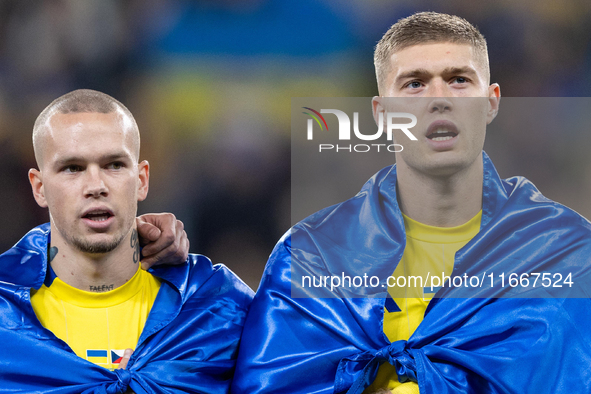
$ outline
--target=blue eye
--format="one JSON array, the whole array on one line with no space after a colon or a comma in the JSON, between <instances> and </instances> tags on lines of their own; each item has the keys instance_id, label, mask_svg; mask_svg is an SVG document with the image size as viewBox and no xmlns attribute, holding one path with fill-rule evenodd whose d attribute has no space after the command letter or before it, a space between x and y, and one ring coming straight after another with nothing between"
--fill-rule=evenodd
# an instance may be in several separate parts
<instances>
[{"instance_id":1,"label":"blue eye","mask_svg":"<svg viewBox=\"0 0 591 394\"><path fill-rule=\"evenodd\" d=\"M422 85L420 82L416 81L411 81L407 86L413 89L416 89L421 87Z\"/></svg>"}]
</instances>

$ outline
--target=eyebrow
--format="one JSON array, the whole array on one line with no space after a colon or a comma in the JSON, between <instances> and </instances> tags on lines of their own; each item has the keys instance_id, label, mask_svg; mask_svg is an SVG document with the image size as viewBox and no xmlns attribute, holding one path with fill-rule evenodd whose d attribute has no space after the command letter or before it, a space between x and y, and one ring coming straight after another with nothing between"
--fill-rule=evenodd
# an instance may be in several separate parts
<instances>
[{"instance_id":1,"label":"eyebrow","mask_svg":"<svg viewBox=\"0 0 591 394\"><path fill-rule=\"evenodd\" d=\"M469 74L474 75L476 74L476 70L474 68L467 66L463 67L449 67L445 69L444 68L443 74Z\"/></svg>"},{"instance_id":2,"label":"eyebrow","mask_svg":"<svg viewBox=\"0 0 591 394\"><path fill-rule=\"evenodd\" d=\"M395 82L399 82L399 81L404 79L422 77L431 75L431 73L425 69L421 68L417 69L414 69L403 73L397 76Z\"/></svg>"},{"instance_id":3,"label":"eyebrow","mask_svg":"<svg viewBox=\"0 0 591 394\"><path fill-rule=\"evenodd\" d=\"M86 162L88 160L84 157L80 156L71 156L59 160L54 163L56 168L61 168L68 165ZM99 157L99 162L108 162L127 159L130 156L124 152L119 152L110 154Z\"/></svg>"},{"instance_id":4,"label":"eyebrow","mask_svg":"<svg viewBox=\"0 0 591 394\"><path fill-rule=\"evenodd\" d=\"M428 71L427 69L421 68L410 70L401 74L396 77L395 84L405 79L423 77L428 77L432 76L432 72ZM450 75L463 74L476 75L476 70L468 66L463 67L448 67L443 70L442 75Z\"/></svg>"}]
</instances>

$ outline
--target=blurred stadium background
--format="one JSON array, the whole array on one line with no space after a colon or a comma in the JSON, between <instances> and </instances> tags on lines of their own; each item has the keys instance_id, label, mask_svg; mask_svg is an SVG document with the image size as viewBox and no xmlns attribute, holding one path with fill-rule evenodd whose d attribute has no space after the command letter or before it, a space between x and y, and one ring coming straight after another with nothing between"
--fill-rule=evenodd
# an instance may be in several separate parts
<instances>
[{"instance_id":1,"label":"blurred stadium background","mask_svg":"<svg viewBox=\"0 0 591 394\"><path fill-rule=\"evenodd\" d=\"M277 240L290 227L290 97L373 96L376 92L372 55L374 45L393 22L416 11L430 10L457 14L477 25L488 40L493 82L500 82L504 97L582 97L591 95L591 2L542 0L479 2L468 0L423 1L347 0L0 0L0 239L0 250L6 250L31 228L49 219L47 213L35 204L27 179L27 170L35 165L30 135L36 115L54 98L79 87L104 91L125 103L136 117L142 136L142 158L151 162L151 186L148 199L140 205L140 212L173 211L186 225L192 252L208 255L215 263L224 262L256 290L266 259ZM547 132L521 137L511 130L495 139L505 150L501 160L494 159L502 176L526 175L548 196L572 207L587 217L591 216L591 169L586 148L591 146L591 136L584 124L580 130L569 130L567 142L557 142L556 133Z\"/></svg>"}]
</instances>

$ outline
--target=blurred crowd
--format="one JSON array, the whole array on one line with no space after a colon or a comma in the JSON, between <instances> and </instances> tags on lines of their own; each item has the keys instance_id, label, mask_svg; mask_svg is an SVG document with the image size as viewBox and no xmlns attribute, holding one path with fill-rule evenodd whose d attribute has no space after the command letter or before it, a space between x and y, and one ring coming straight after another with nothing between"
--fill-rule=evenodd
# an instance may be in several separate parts
<instances>
[{"instance_id":1,"label":"blurred crowd","mask_svg":"<svg viewBox=\"0 0 591 394\"><path fill-rule=\"evenodd\" d=\"M47 213L35 204L27 180L27 170L35 166L30 134L36 116L52 99L77 88L97 89L114 96L128 106L139 124L142 141L141 158L151 162L151 186L148 199L140 204L140 212L167 211L175 213L185 224L191 243L191 252L206 254L216 263L225 263L255 289L267 258L277 240L290 227L290 97L369 97L377 93L373 68L373 47L392 23L416 11L431 10L461 15L479 27L489 43L492 81L500 83L504 97L585 97L591 94L591 2L542 0L479 2L468 0L363 0L0 0L0 218L0 251L8 249L29 229L49 219ZM549 196L570 205L589 218L591 209L585 198L591 191L591 167L585 158L591 137L580 124L577 130L522 134L522 138L496 137L492 148L506 148L498 166L502 176L527 175ZM556 133L569 137L557 145Z\"/></svg>"}]
</instances>

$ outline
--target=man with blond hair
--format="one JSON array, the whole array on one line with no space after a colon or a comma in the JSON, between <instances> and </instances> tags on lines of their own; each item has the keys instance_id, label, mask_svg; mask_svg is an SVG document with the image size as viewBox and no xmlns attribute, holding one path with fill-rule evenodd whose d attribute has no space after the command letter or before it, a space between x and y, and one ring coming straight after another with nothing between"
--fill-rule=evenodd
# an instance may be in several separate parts
<instances>
[{"instance_id":1,"label":"man with blond hair","mask_svg":"<svg viewBox=\"0 0 591 394\"><path fill-rule=\"evenodd\" d=\"M573 211L543 197L528 180L520 177L501 180L488 156L482 151L487 126L497 115L500 99L500 85L490 82L486 40L468 21L456 16L427 12L399 20L383 37L374 51L379 94L371 100L376 121L392 110L415 114L418 121L412 132L418 139L404 144L404 149L396 154L396 165L381 170L351 199L318 212L295 225L278 243L270 258L246 321L233 388L236 393L430 393L591 392L591 378L587 371L591 358L590 313L585 280L589 283L591 247L591 224ZM571 274L578 284L559 293L547 288L522 287L511 290L488 284L472 291L464 287L455 289L449 283L490 273L510 275L544 271L550 274ZM390 277L428 278L434 271L450 278L434 296L423 288L397 290L388 285ZM345 285L331 289L303 288L303 276L318 278L378 277L380 285L355 288Z\"/></svg>"},{"instance_id":2,"label":"man with blond hair","mask_svg":"<svg viewBox=\"0 0 591 394\"><path fill-rule=\"evenodd\" d=\"M227 392L232 378L238 343L252 291L223 265L213 266L205 256L189 254L184 264L141 269L141 254L136 221L137 202L146 199L149 183L149 162L139 160L140 148L139 130L133 116L123 104L108 95L90 90L77 90L55 99L39 116L33 129L33 141L38 168L29 170L29 179L35 199L40 206L49 208L50 222L33 229L11 249L0 256L0 339L4 345L0 373L0 392L120 393ZM183 249L188 246L184 232L175 243Z\"/></svg>"}]
</instances>

